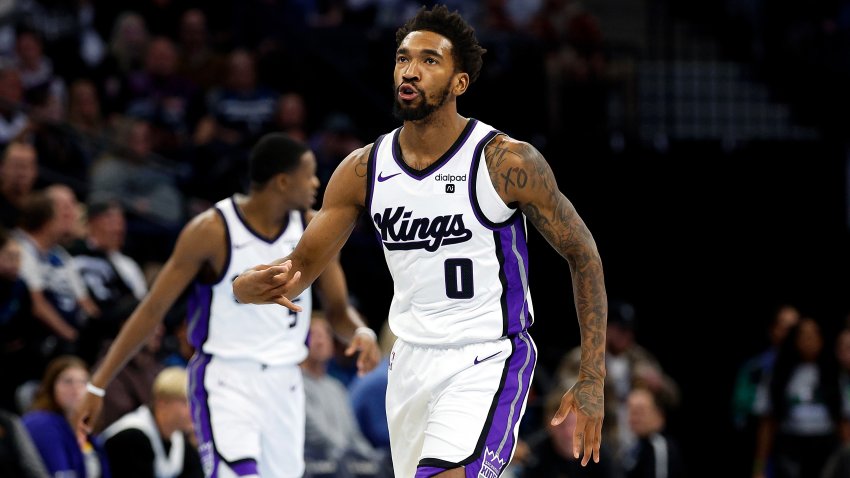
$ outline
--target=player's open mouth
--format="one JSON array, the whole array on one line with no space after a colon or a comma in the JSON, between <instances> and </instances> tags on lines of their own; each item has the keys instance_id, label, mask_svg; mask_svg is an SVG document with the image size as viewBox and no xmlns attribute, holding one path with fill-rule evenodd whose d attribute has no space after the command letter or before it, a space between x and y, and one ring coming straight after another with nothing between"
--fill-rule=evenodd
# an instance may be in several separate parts
<instances>
[{"instance_id":1,"label":"player's open mouth","mask_svg":"<svg viewBox=\"0 0 850 478\"><path fill-rule=\"evenodd\" d=\"M401 100L408 101L415 99L419 95L418 90L409 84L404 84L399 87L398 91L398 95Z\"/></svg>"}]
</instances>

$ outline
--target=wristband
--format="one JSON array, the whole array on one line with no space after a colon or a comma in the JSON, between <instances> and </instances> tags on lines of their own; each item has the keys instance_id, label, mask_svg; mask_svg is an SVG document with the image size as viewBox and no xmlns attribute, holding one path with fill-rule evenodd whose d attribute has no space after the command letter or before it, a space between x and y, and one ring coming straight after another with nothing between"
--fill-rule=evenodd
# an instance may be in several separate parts
<instances>
[{"instance_id":1,"label":"wristband","mask_svg":"<svg viewBox=\"0 0 850 478\"><path fill-rule=\"evenodd\" d=\"M86 387L86 391L91 394L96 396L102 398L105 396L105 390L94 385L90 382L87 382Z\"/></svg>"},{"instance_id":2,"label":"wristband","mask_svg":"<svg viewBox=\"0 0 850 478\"><path fill-rule=\"evenodd\" d=\"M361 334L369 336L372 340L377 342L377 336L375 332L370 328L366 326L361 326L363 327L358 327L355 329L354 336L360 335Z\"/></svg>"}]
</instances>

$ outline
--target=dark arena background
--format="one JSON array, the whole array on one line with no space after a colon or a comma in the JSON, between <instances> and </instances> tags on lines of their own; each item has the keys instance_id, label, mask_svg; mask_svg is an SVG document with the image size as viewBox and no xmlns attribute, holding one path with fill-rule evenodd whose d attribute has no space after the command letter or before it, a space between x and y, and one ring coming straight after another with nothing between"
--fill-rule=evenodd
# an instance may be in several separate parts
<instances>
[{"instance_id":1,"label":"dark arena background","mask_svg":"<svg viewBox=\"0 0 850 478\"><path fill-rule=\"evenodd\" d=\"M679 444L688 477L750 477L753 469L754 433L735 427L732 418L733 385L741 363L768 347L767 327L777 306L790 303L821 326L825 353L834 361L835 339L850 318L850 196L847 188L850 172L850 1L794 2L783 0L514 0L492 1L453 0L446 3L465 14L487 51L480 79L457 101L460 114L480 120L538 148L550 164L561 188L593 232L603 261L609 298L633 305L636 342L651 352L680 390L680 403L668 413L667 433ZM2 25L13 40L0 43L3 68L20 61L15 50L14 29L37 31L66 98L75 79L92 81L101 106L96 129L80 130L70 113L50 117L50 94L27 88L17 100L0 90L0 104L6 118L19 114L69 133L75 142L102 137L108 147L123 146L120 128L109 127L117 116L148 121L154 136L150 162L165 171L181 198L180 216L152 220L162 240L144 243L134 231L152 232L131 222L125 252L151 271L167 257L177 229L217 200L245 189L247 152L262 131L287 131L310 143L319 158L319 177L324 183L344 155L398 126L392 114L392 77L396 27L422 3L405 1L283 0L202 1L178 0L111 2L95 0L88 30L100 37L108 60L114 29L125 10L141 14L150 38L166 38L182 63L190 45L199 44L181 25L184 12L194 8L206 15L203 45L222 62L216 75L197 75L186 88L156 82L168 75L154 72L152 84L133 82L134 74L145 69L139 57L135 69L67 54L66 34L22 7L5 12ZM521 437L540 437L544 394L556 386L554 374L563 356L580 342L568 266L530 225L530 278L535 322L530 332L539 348L538 369ZM229 81L226 64L243 48L254 61L258 99L296 99L304 110L296 119L258 111L257 123L234 125L240 140L223 144L201 139L204 120L219 113L217 88ZM385 323L393 288L378 241L364 218L343 249L341 259L356 306L375 331ZM51 160L49 143L39 149L38 189L58 182L71 186L81 204L88 203L97 190L89 172L97 156L72 163ZM59 19L77 17L74 8L56 0L30 0ZM183 310L177 306L168 319L164 348L174 347ZM183 100L179 120L169 114L156 91ZM129 209L130 216L144 218L146 211ZM548 478L524 476L519 468L512 478Z\"/></svg>"}]
</instances>

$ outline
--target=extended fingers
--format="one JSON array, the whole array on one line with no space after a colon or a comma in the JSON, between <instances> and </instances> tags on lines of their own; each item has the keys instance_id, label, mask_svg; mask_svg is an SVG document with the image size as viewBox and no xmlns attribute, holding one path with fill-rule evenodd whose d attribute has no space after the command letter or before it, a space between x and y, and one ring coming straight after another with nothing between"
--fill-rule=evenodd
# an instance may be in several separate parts
<instances>
[{"instance_id":1,"label":"extended fingers","mask_svg":"<svg viewBox=\"0 0 850 478\"><path fill-rule=\"evenodd\" d=\"M594 445L594 462L599 463L600 457L600 452L602 437L602 423L603 423L600 419L595 426L595 433L596 435Z\"/></svg>"},{"instance_id":2,"label":"extended fingers","mask_svg":"<svg viewBox=\"0 0 850 478\"><path fill-rule=\"evenodd\" d=\"M589 462L594 453L595 445L596 444L595 427L592 422L589 422L585 428L583 439L583 455L581 465L584 466Z\"/></svg>"},{"instance_id":3,"label":"extended fingers","mask_svg":"<svg viewBox=\"0 0 850 478\"><path fill-rule=\"evenodd\" d=\"M301 312L302 308L283 295L277 295L273 300L274 303L278 304L287 308L295 312Z\"/></svg>"},{"instance_id":4,"label":"extended fingers","mask_svg":"<svg viewBox=\"0 0 850 478\"><path fill-rule=\"evenodd\" d=\"M598 463L601 443L601 420L594 420L588 419L579 414L573 439L573 452L576 459L582 456L581 465L585 467L592 457L594 462Z\"/></svg>"}]
</instances>

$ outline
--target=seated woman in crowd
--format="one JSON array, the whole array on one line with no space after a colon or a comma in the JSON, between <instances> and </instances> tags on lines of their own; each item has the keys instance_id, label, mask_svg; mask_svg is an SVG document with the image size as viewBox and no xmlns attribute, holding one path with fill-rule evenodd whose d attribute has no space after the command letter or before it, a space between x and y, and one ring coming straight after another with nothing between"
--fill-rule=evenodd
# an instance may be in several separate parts
<instances>
[{"instance_id":1,"label":"seated woman in crowd","mask_svg":"<svg viewBox=\"0 0 850 478\"><path fill-rule=\"evenodd\" d=\"M78 478L111 478L103 449L89 440L80 443L68 420L68 418L85 394L89 373L84 362L76 356L64 355L54 359L48 364L30 411L22 419L51 476L74 476Z\"/></svg>"}]
</instances>

